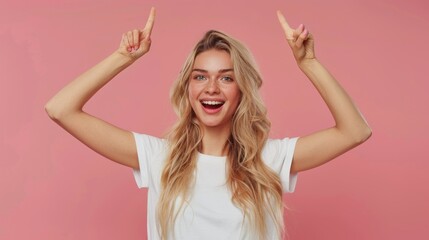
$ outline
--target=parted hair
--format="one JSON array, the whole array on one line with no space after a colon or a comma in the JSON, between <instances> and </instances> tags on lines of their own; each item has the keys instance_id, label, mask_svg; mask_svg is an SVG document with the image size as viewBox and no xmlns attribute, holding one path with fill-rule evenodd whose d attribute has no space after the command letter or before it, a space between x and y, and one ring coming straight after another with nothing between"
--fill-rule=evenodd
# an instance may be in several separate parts
<instances>
[{"instance_id":1,"label":"parted hair","mask_svg":"<svg viewBox=\"0 0 429 240\"><path fill-rule=\"evenodd\" d=\"M268 230L267 222L273 221L280 237L284 232L282 190L279 176L264 164L261 156L262 150L267 140L270 126L265 107L259 93L259 89L262 84L262 79L253 57L250 52L242 43L222 32L210 30L204 36L196 45L188 57L182 69L171 90L171 101L178 118L168 137L169 151L161 176L161 191L157 209L158 228L162 239L166 239L172 234L175 219L192 194L195 181L193 172L196 168L197 154L202 147L203 132L199 122L190 104L188 91L189 81L195 59L202 52L213 49L224 51L230 54L236 81L241 93L241 99L232 119L231 133L227 142L228 153L226 169L227 173L227 186L231 192L233 204L242 210L249 230L253 231L260 239L264 239Z\"/></svg>"}]
</instances>

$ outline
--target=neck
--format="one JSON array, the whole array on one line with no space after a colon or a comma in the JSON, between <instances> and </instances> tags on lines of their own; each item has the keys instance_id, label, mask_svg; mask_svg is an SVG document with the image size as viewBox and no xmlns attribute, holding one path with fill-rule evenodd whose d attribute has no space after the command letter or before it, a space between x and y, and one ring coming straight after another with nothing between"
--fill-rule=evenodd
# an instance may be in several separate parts
<instances>
[{"instance_id":1,"label":"neck","mask_svg":"<svg viewBox=\"0 0 429 240\"><path fill-rule=\"evenodd\" d=\"M228 153L228 145L226 144L231 133L230 128L229 126L224 128L218 129L220 128L215 128L205 127L203 133L204 135L202 141L202 146L201 153L209 155L218 156L226 156Z\"/></svg>"}]
</instances>

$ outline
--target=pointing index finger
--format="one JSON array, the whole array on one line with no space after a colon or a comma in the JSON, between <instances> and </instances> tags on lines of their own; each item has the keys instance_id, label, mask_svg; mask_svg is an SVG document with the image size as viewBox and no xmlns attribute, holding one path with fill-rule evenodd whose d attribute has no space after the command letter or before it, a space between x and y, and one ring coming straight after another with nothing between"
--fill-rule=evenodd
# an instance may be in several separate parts
<instances>
[{"instance_id":1,"label":"pointing index finger","mask_svg":"<svg viewBox=\"0 0 429 240\"><path fill-rule=\"evenodd\" d=\"M155 12L156 12L154 7L152 7L150 13L150 14L146 23L144 30L147 31L148 36L150 36L153 28L155 17Z\"/></svg>"},{"instance_id":2,"label":"pointing index finger","mask_svg":"<svg viewBox=\"0 0 429 240\"><path fill-rule=\"evenodd\" d=\"M284 32L289 43L291 42L289 41L294 41L295 39L295 30L290 27L282 13L281 13L279 9L277 12L278 19Z\"/></svg>"},{"instance_id":3,"label":"pointing index finger","mask_svg":"<svg viewBox=\"0 0 429 240\"><path fill-rule=\"evenodd\" d=\"M278 11L277 9L277 14L279 22L280 22L284 29L285 30L289 30L291 29L285 18L279 9Z\"/></svg>"}]
</instances>

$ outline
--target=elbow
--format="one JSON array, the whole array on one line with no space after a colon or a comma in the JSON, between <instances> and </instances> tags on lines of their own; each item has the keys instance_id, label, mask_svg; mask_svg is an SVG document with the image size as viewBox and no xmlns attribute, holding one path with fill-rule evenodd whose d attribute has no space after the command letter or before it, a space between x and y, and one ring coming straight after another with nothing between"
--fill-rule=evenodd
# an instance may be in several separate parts
<instances>
[{"instance_id":1,"label":"elbow","mask_svg":"<svg viewBox=\"0 0 429 240\"><path fill-rule=\"evenodd\" d=\"M359 126L351 126L346 129L340 130L341 131L345 141L347 142L349 146L353 148L363 143L368 140L371 136L372 135L372 131L370 127L366 124Z\"/></svg>"},{"instance_id":2,"label":"elbow","mask_svg":"<svg viewBox=\"0 0 429 240\"><path fill-rule=\"evenodd\" d=\"M49 117L56 122L60 122L67 118L71 115L83 111L80 109L68 108L68 107L56 104L52 103L54 102L49 101L49 102L45 104L44 108Z\"/></svg>"},{"instance_id":3,"label":"elbow","mask_svg":"<svg viewBox=\"0 0 429 240\"><path fill-rule=\"evenodd\" d=\"M44 107L45 111L51 119L55 119L57 118L57 114L56 114L55 110L50 102L49 102L47 103L46 103Z\"/></svg>"},{"instance_id":4,"label":"elbow","mask_svg":"<svg viewBox=\"0 0 429 240\"><path fill-rule=\"evenodd\" d=\"M372 135L372 130L368 125L363 132L362 142L364 142L369 139Z\"/></svg>"},{"instance_id":5,"label":"elbow","mask_svg":"<svg viewBox=\"0 0 429 240\"><path fill-rule=\"evenodd\" d=\"M356 144L357 145L361 144L366 141L372 136L372 132L371 128L367 125L358 130L354 137L354 140Z\"/></svg>"},{"instance_id":6,"label":"elbow","mask_svg":"<svg viewBox=\"0 0 429 240\"><path fill-rule=\"evenodd\" d=\"M60 111L60 108L56 107L55 106L52 102L48 101L50 102L46 103L44 107L45 111L51 119L55 121L61 119L63 114L62 112L64 111Z\"/></svg>"}]
</instances>

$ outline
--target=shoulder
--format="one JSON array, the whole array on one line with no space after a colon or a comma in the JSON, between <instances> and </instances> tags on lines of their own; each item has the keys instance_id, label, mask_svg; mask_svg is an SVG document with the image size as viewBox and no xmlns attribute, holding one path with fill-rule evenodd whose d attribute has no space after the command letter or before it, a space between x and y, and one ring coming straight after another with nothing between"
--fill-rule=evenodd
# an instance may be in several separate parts
<instances>
[{"instance_id":1,"label":"shoulder","mask_svg":"<svg viewBox=\"0 0 429 240\"><path fill-rule=\"evenodd\" d=\"M293 154L295 147L296 142L298 138L290 138L286 137L288 138L278 139L268 139L262 151L262 157L264 161L267 165L273 165L274 163L278 163L284 160L290 156L293 156Z\"/></svg>"},{"instance_id":2,"label":"shoulder","mask_svg":"<svg viewBox=\"0 0 429 240\"><path fill-rule=\"evenodd\" d=\"M166 150L168 143L167 145L167 140L163 138L159 138L154 136L149 135L140 133L132 132L133 133L137 148L139 149L143 149L146 151L161 151Z\"/></svg>"},{"instance_id":3,"label":"shoulder","mask_svg":"<svg viewBox=\"0 0 429 240\"><path fill-rule=\"evenodd\" d=\"M292 138L286 137L288 138L276 139L268 139L263 149L263 154L269 155L273 155L280 154L285 151L294 147L298 138L296 137Z\"/></svg>"}]
</instances>

